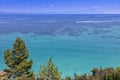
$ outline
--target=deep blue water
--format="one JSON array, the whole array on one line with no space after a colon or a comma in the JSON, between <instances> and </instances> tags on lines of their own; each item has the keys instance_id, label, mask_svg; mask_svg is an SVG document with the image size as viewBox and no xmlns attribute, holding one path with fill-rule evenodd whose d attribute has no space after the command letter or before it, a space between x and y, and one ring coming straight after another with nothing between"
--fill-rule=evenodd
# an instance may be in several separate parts
<instances>
[{"instance_id":1,"label":"deep blue water","mask_svg":"<svg viewBox=\"0 0 120 80\"><path fill-rule=\"evenodd\" d=\"M97 15L93 14L80 15L76 14L50 14L52 15L44 14L0 14L0 65L0 69L4 69L5 68L4 59L3 61L4 50L9 48L12 49L12 47L13 43L18 35L19 36L25 41L30 53L30 58L32 58L34 62L32 69L33 70L37 73L39 72L40 66L40 65L45 64L49 57L53 57L54 62L55 64L62 73L62 77L69 75L67 76L73 76L74 72L81 74L85 73L86 72L90 73L90 70L95 67L113 67L120 66L120 15L109 15L101 14Z\"/></svg>"}]
</instances>

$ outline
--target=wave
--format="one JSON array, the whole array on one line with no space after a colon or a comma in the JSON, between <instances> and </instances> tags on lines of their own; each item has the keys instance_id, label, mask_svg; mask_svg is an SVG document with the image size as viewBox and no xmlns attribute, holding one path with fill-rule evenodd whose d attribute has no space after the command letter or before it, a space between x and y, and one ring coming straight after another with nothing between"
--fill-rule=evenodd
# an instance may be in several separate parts
<instances>
[{"instance_id":1,"label":"wave","mask_svg":"<svg viewBox=\"0 0 120 80\"><path fill-rule=\"evenodd\" d=\"M58 22L56 21L35 21L33 22L38 22L47 23Z\"/></svg>"},{"instance_id":2,"label":"wave","mask_svg":"<svg viewBox=\"0 0 120 80\"><path fill-rule=\"evenodd\" d=\"M101 23L114 22L120 22L120 20L103 20L93 21L87 20L89 21L75 21L75 23Z\"/></svg>"},{"instance_id":3,"label":"wave","mask_svg":"<svg viewBox=\"0 0 120 80\"><path fill-rule=\"evenodd\" d=\"M0 24L8 23L12 23L13 22L5 21L0 21Z\"/></svg>"},{"instance_id":4,"label":"wave","mask_svg":"<svg viewBox=\"0 0 120 80\"><path fill-rule=\"evenodd\" d=\"M16 18L15 20L19 21L23 20L27 20L29 18Z\"/></svg>"}]
</instances>

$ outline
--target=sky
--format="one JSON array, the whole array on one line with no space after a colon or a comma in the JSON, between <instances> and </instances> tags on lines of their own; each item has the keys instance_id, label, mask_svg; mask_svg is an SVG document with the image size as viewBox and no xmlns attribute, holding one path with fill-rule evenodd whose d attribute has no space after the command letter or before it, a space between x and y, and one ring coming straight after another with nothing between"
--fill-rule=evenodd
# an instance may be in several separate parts
<instances>
[{"instance_id":1,"label":"sky","mask_svg":"<svg viewBox=\"0 0 120 80\"><path fill-rule=\"evenodd\" d=\"M0 12L8 12L25 13L33 13L50 14L120 14L120 0L0 0Z\"/></svg>"}]
</instances>

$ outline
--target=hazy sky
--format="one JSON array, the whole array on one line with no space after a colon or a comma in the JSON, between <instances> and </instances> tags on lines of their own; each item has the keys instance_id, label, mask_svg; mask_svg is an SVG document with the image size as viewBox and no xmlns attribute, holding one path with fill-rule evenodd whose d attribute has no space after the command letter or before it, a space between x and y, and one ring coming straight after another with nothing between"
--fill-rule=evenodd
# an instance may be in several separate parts
<instances>
[{"instance_id":1,"label":"hazy sky","mask_svg":"<svg viewBox=\"0 0 120 80\"><path fill-rule=\"evenodd\" d=\"M104 15L104 13L111 14L119 14L120 12L120 0L0 0L0 12L10 12L27 13L48 13L46 14L51 13L53 14L58 13L75 13L80 14L78 13L83 14L83 13L90 14L99 14L103 13Z\"/></svg>"}]
</instances>

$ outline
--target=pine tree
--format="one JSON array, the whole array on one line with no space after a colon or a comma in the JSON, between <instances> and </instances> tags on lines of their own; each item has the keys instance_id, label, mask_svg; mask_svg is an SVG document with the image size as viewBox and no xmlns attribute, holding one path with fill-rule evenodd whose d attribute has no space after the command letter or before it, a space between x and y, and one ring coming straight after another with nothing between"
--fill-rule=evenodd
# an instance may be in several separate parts
<instances>
[{"instance_id":1,"label":"pine tree","mask_svg":"<svg viewBox=\"0 0 120 80\"><path fill-rule=\"evenodd\" d=\"M41 80L60 80L61 74L58 70L57 67L56 68L53 62L52 63L52 58L50 58L46 66L45 65L41 66L40 76Z\"/></svg>"},{"instance_id":2,"label":"pine tree","mask_svg":"<svg viewBox=\"0 0 120 80\"><path fill-rule=\"evenodd\" d=\"M27 60L29 56L29 53L25 44L23 40L19 37L18 37L14 43L14 49L12 50L8 49L4 51L4 59L6 66L7 64L7 69L4 69L9 72L13 75L15 76L13 77L19 77L24 76L25 77L29 77L33 75L33 72L30 71L33 61L31 60L27 61L29 60Z\"/></svg>"}]
</instances>

